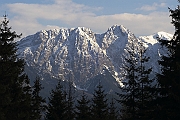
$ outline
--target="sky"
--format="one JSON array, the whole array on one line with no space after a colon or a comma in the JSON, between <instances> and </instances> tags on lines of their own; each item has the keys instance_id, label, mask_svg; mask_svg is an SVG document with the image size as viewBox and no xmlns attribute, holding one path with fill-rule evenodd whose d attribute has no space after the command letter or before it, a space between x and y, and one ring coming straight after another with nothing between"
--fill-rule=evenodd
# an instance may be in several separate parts
<instances>
[{"instance_id":1,"label":"sky","mask_svg":"<svg viewBox=\"0 0 180 120\"><path fill-rule=\"evenodd\" d=\"M0 0L0 20L3 21L3 15L6 13L10 22L10 26L12 26L12 30L16 31L18 33L22 33L24 37L28 35L33 34L41 30L46 30L60 28L68 28L85 27L90 28L93 32L98 33L103 33L107 31L110 26L117 25L122 25L128 29L137 36L144 36L151 35L157 32L162 31L167 32L173 34L175 29L171 23L171 19L168 7L172 9L177 8L178 4L177 0Z\"/></svg>"}]
</instances>

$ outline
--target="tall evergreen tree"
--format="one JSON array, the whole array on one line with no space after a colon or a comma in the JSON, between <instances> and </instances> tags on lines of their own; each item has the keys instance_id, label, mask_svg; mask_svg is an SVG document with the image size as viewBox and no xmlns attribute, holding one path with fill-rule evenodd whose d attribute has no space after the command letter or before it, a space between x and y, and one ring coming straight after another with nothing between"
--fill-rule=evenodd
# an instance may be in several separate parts
<instances>
[{"instance_id":1,"label":"tall evergreen tree","mask_svg":"<svg viewBox=\"0 0 180 120\"><path fill-rule=\"evenodd\" d=\"M99 85L98 85L96 90L94 90L94 92L92 100L92 107L91 111L92 115L92 119L100 120L104 120L108 119L108 105L106 95L108 95L103 92L105 91L101 89L103 88L102 86L99 81Z\"/></svg>"},{"instance_id":2,"label":"tall evergreen tree","mask_svg":"<svg viewBox=\"0 0 180 120\"><path fill-rule=\"evenodd\" d=\"M170 11L170 15L172 18L172 24L173 24L175 28L175 32L172 40L168 41L169 40L160 40L163 46L166 46L168 50L168 55L166 55L162 56L160 62L159 60L159 64L161 65L161 73L159 74L157 74L157 78L159 91L157 101L157 106L158 104L156 111L159 113L154 117L157 119L171 120L180 119L180 91L180 79L179 81L180 75L180 5L178 5L178 6L175 10L169 9Z\"/></svg>"},{"instance_id":3,"label":"tall evergreen tree","mask_svg":"<svg viewBox=\"0 0 180 120\"><path fill-rule=\"evenodd\" d=\"M114 97L113 99L112 97L109 107L108 119L111 120L118 120L119 118L119 112L117 111L117 107L115 105Z\"/></svg>"},{"instance_id":4,"label":"tall evergreen tree","mask_svg":"<svg viewBox=\"0 0 180 120\"><path fill-rule=\"evenodd\" d=\"M147 68L147 64L146 64L149 60L150 58L145 55L146 49L141 41L139 43L138 52L139 62L138 60L139 64L139 68L136 74L138 74L137 82L139 85L138 91L139 91L137 96L138 102L137 100L138 106L138 110L137 115L138 113L138 119L148 119L148 118L150 114L151 109L149 108L151 108L151 104L150 103L152 102L154 95L154 90L155 90L153 85L154 79L150 78L150 76L149 76L152 70L152 68Z\"/></svg>"},{"instance_id":5,"label":"tall evergreen tree","mask_svg":"<svg viewBox=\"0 0 180 120\"><path fill-rule=\"evenodd\" d=\"M73 88L73 84L70 80L69 82L69 87L66 93L67 93L66 96L66 102L67 104L65 113L66 119L67 120L74 120L75 116L75 112L74 101L75 103L73 93L74 93Z\"/></svg>"},{"instance_id":6,"label":"tall evergreen tree","mask_svg":"<svg viewBox=\"0 0 180 120\"><path fill-rule=\"evenodd\" d=\"M40 92L43 88L40 82L40 77L36 77L36 80L34 82L34 86L31 88L33 88L32 97L32 119L35 120L40 120L42 117L42 113L45 109L45 99L40 96Z\"/></svg>"},{"instance_id":7,"label":"tall evergreen tree","mask_svg":"<svg viewBox=\"0 0 180 120\"><path fill-rule=\"evenodd\" d=\"M137 50L137 46L136 48L135 43L139 42L136 40L138 39L130 38L129 44L128 45L125 50L127 54L125 55L124 56L123 70L122 72L124 79L123 84L124 86L120 88L122 91L122 93L117 93L117 95L121 98L117 100L122 106L121 113L121 119L130 119L134 120L137 119L137 108L138 106L137 101L138 101L137 99L139 91L139 85L137 80L138 76L138 74L137 74L139 69L138 64L138 56L136 52Z\"/></svg>"},{"instance_id":8,"label":"tall evergreen tree","mask_svg":"<svg viewBox=\"0 0 180 120\"><path fill-rule=\"evenodd\" d=\"M66 98L66 94L65 91L64 91L60 81L59 80L58 84L55 89L51 91L51 94L49 99L48 108L47 106L46 120L66 120L66 113L65 115L67 106Z\"/></svg>"},{"instance_id":9,"label":"tall evergreen tree","mask_svg":"<svg viewBox=\"0 0 180 120\"><path fill-rule=\"evenodd\" d=\"M84 93L83 91L83 93L80 100L77 100L76 110L77 108L76 113L76 120L90 120L91 116L90 108L89 103L90 102L87 98L87 97Z\"/></svg>"},{"instance_id":10,"label":"tall evergreen tree","mask_svg":"<svg viewBox=\"0 0 180 120\"><path fill-rule=\"evenodd\" d=\"M28 77L27 76L24 72L24 60L18 58L16 53L17 51L17 44L14 40L17 38L20 38L21 34L19 36L14 30L12 33L11 28L12 27L8 27L9 21L8 22L7 17L5 14L4 19L0 25L0 97L0 119L3 120L11 120L13 119L18 120L22 120L22 119L26 120L30 119L30 112L26 111L30 109L31 102L30 97L31 99L30 91L30 87L28 87L29 81Z\"/></svg>"},{"instance_id":11,"label":"tall evergreen tree","mask_svg":"<svg viewBox=\"0 0 180 120\"><path fill-rule=\"evenodd\" d=\"M147 65L146 63L150 60L148 59L150 58L145 55L146 50L142 42L134 38L130 38L129 44L128 45L126 49L127 54L124 56L123 71L124 76L123 87L121 87L122 93L116 93L118 94L120 98L118 101L122 106L121 112L123 114L121 115L122 119L133 119L131 120L140 119L145 119L150 113L149 102L152 101L154 88L152 85L153 79L150 79L150 74L152 70L151 68L147 68L146 69Z\"/></svg>"}]
</instances>

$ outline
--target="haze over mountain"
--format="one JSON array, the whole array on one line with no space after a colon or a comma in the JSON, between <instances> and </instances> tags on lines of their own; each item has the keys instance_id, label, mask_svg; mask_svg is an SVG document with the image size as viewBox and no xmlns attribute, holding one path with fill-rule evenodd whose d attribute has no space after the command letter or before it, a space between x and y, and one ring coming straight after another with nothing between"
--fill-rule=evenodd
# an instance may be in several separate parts
<instances>
[{"instance_id":1,"label":"haze over mountain","mask_svg":"<svg viewBox=\"0 0 180 120\"><path fill-rule=\"evenodd\" d=\"M107 93L114 92L118 90L118 85L121 85L121 71L123 56L123 54L126 55L125 49L130 41L133 39L135 42L136 47L138 47L138 42L143 42L144 46L147 48L146 55L150 57L147 67L152 67L154 72L159 72L160 68L157 61L161 55L167 53L166 49L161 47L160 43L157 41L157 37L162 38L165 40L170 40L174 36L165 32L159 32L153 35L136 37L130 30L121 25L113 25L104 33L100 34L94 33L91 29L83 27L72 28L70 29L65 28L49 30L43 30L38 32L33 35L30 35L22 39L18 42L19 46L19 50L18 51L19 57L24 58L26 62L26 71L32 81L36 77L34 76L38 75L42 78L45 89L51 89L54 83L55 85L58 79L65 81L72 81L75 88L81 90L85 90L90 93L92 92L100 80L104 88Z\"/></svg>"}]
</instances>

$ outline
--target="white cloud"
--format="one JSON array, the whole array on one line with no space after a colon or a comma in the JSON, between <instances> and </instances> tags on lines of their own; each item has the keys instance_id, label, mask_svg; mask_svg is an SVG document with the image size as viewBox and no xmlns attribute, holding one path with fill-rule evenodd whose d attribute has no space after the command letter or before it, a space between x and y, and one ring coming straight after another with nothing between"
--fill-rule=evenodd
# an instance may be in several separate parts
<instances>
[{"instance_id":1,"label":"white cloud","mask_svg":"<svg viewBox=\"0 0 180 120\"><path fill-rule=\"evenodd\" d=\"M158 9L159 8L163 8L167 6L166 3L158 3L160 4L156 3L153 3L153 5L145 5L140 8L136 8L139 10L148 11L154 11Z\"/></svg>"},{"instance_id":2,"label":"white cloud","mask_svg":"<svg viewBox=\"0 0 180 120\"><path fill-rule=\"evenodd\" d=\"M172 32L172 26L170 23L169 13L163 12L154 12L147 15L139 14L126 13L110 15L99 15L99 16L95 14L97 10L102 10L102 8L98 8L86 6L82 4L78 4L71 1L73 0L55 0L54 4L43 5L41 4L22 4L24 3L8 4L7 6L10 10L11 12L15 14L15 17L10 20L10 22L13 28L19 33L19 32L24 34L24 36L29 35L27 34L32 34L42 29L45 29L58 28L58 26L49 24L46 25L39 22L39 20L44 21L59 21L59 27L64 26L64 24L68 27L73 27L82 26L91 28L93 31L101 33L106 31L108 27L109 27L115 24L123 25L131 30L136 35L146 35L151 34L155 32L162 31ZM164 7L163 3L161 6Z\"/></svg>"},{"instance_id":3,"label":"white cloud","mask_svg":"<svg viewBox=\"0 0 180 120\"><path fill-rule=\"evenodd\" d=\"M132 31L136 35L149 35L155 33L155 32L164 31L172 33L172 26L170 23L170 21L169 14L164 12L155 12L147 15L126 13L111 15L97 16L92 20L93 19L88 19L82 20L82 24L84 20L86 23L83 24L89 23L88 24L89 26L87 27L93 26L90 28L94 29L98 29L100 31L107 30L107 28L114 24L119 24L123 25Z\"/></svg>"}]
</instances>

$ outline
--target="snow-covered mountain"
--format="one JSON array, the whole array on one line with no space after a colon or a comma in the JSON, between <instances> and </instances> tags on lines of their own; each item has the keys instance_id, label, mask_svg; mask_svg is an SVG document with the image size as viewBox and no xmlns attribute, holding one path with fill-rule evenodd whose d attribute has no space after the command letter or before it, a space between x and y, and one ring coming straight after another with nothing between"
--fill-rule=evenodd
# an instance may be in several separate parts
<instances>
[{"instance_id":1,"label":"snow-covered mountain","mask_svg":"<svg viewBox=\"0 0 180 120\"><path fill-rule=\"evenodd\" d=\"M160 31L162 32L159 32L149 36L141 36L137 38L142 41L144 44L144 45L147 49L146 53L150 58L148 65L148 66L152 67L153 71L154 72L159 73L160 71L160 67L158 63L158 60L160 60L160 58L162 55L166 55L167 54L167 50L166 48L161 46L157 39L158 38L165 40L171 40L173 37L173 35L165 32Z\"/></svg>"},{"instance_id":2,"label":"snow-covered mountain","mask_svg":"<svg viewBox=\"0 0 180 120\"><path fill-rule=\"evenodd\" d=\"M159 67L157 61L162 54L166 54L166 49L162 48L156 39L158 37L168 40L172 39L172 35L164 32L160 32L156 34L148 36L142 36L137 38L132 32L121 25L114 25L108 29L105 33L101 34L97 34L88 28L82 27L67 29L64 28L60 29L48 30L44 30L40 31L33 35L28 36L22 39L18 42L19 46L18 55L26 60L26 71L30 77L40 75L46 85L53 83L53 80L58 79L65 80L65 81L69 80L73 81L74 86L78 89L92 90L98 82L96 81L101 81L107 92L114 91L121 82L120 74L121 70L122 60L122 56L125 52L124 50L128 43L133 39L135 42L142 41L147 49L147 55L150 56L149 66L152 66L154 71L157 72L159 71Z\"/></svg>"}]
</instances>

